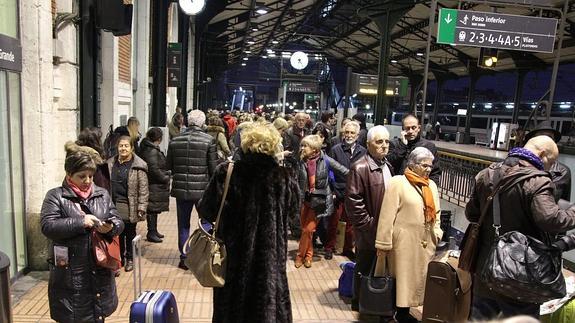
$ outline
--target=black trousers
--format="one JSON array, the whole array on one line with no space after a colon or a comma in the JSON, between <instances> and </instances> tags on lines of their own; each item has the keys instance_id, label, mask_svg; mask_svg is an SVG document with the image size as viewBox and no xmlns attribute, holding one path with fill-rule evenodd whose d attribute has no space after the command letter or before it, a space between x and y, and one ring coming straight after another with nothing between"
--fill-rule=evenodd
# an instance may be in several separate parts
<instances>
[{"instance_id":1,"label":"black trousers","mask_svg":"<svg viewBox=\"0 0 575 323\"><path fill-rule=\"evenodd\" d=\"M361 275L368 275L373 265L373 263L376 259L377 255L375 250L356 250L356 264L354 270L353 285L352 308L358 308L359 304L359 296L361 281Z\"/></svg>"},{"instance_id":2,"label":"black trousers","mask_svg":"<svg viewBox=\"0 0 575 323\"><path fill-rule=\"evenodd\" d=\"M132 240L136 237L136 229L137 223L133 223L124 221L125 228L123 232L119 235L120 243L120 249L123 263L124 259L133 260Z\"/></svg>"}]
</instances>

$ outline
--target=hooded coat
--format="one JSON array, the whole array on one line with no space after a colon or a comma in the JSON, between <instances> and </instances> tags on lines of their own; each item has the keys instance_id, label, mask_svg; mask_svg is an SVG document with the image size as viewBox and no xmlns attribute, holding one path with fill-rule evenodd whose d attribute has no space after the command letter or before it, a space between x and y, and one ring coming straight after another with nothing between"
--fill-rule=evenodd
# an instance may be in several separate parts
<instances>
[{"instance_id":1,"label":"hooded coat","mask_svg":"<svg viewBox=\"0 0 575 323\"><path fill-rule=\"evenodd\" d=\"M111 231L103 236L110 238L118 235L124 230L124 223L120 218L108 192L103 188L93 185L91 195L83 202L64 181L63 186L52 189L47 192L41 210L41 226L42 232L50 241L52 246L62 246L68 248L68 267L56 267L51 260L48 293L51 319L62 323L95 322L102 322L104 318L110 315L116 310L118 303L114 273L108 269L97 267L94 262L91 244L91 231L84 228L84 219L78 204L82 204L94 215L102 221L109 220L114 224ZM51 253L54 248L50 247Z\"/></svg>"},{"instance_id":2,"label":"hooded coat","mask_svg":"<svg viewBox=\"0 0 575 323\"><path fill-rule=\"evenodd\" d=\"M145 220L145 216L141 217L139 216L138 211L143 212L144 215L147 211L149 194L147 173L148 169L146 162L141 159L138 155L133 154L133 160L128 177L128 189L127 193L128 197L129 214L129 218L122 220L134 223ZM110 174L113 174L112 169L116 160L118 159L118 155L107 160L108 168Z\"/></svg>"},{"instance_id":3,"label":"hooded coat","mask_svg":"<svg viewBox=\"0 0 575 323\"><path fill-rule=\"evenodd\" d=\"M160 213L169 210L170 182L170 173L167 169L166 162L166 158L162 151L148 139L144 138L141 143L140 148L140 156L146 163L148 167L148 184L149 194L147 212L150 213Z\"/></svg>"},{"instance_id":4,"label":"hooded coat","mask_svg":"<svg viewBox=\"0 0 575 323\"><path fill-rule=\"evenodd\" d=\"M287 217L295 217L299 212L298 184L290 172L284 168L279 166L272 156L248 153L235 163L225 204L223 209L217 236L225 242L228 256L225 287L213 289L213 322L249 323L254 322L292 322L290 296L286 271L287 253ZM199 203L198 210L200 217L211 222L215 222L223 190L228 163L222 163L217 168L206 189L204 196Z\"/></svg>"},{"instance_id":5,"label":"hooded coat","mask_svg":"<svg viewBox=\"0 0 575 323\"><path fill-rule=\"evenodd\" d=\"M217 150L218 155L220 158L225 156L226 157L231 155L231 151L227 142L224 127L210 125L206 127L206 132L210 135L216 140Z\"/></svg>"}]
</instances>

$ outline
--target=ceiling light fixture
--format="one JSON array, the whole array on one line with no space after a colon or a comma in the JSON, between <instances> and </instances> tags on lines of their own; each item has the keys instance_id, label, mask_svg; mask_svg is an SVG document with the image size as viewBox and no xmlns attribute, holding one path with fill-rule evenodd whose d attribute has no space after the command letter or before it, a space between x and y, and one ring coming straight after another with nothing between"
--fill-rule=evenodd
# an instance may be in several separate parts
<instances>
[{"instance_id":1,"label":"ceiling light fixture","mask_svg":"<svg viewBox=\"0 0 575 323\"><path fill-rule=\"evenodd\" d=\"M246 61L249 59L246 57L244 57L243 60Z\"/></svg>"},{"instance_id":2,"label":"ceiling light fixture","mask_svg":"<svg viewBox=\"0 0 575 323\"><path fill-rule=\"evenodd\" d=\"M252 31L256 32L260 29L257 28L252 28Z\"/></svg>"},{"instance_id":3,"label":"ceiling light fixture","mask_svg":"<svg viewBox=\"0 0 575 323\"><path fill-rule=\"evenodd\" d=\"M269 56L264 55L260 56L265 59L266 58Z\"/></svg>"},{"instance_id":4,"label":"ceiling light fixture","mask_svg":"<svg viewBox=\"0 0 575 323\"><path fill-rule=\"evenodd\" d=\"M272 44L278 44L279 42L275 40L274 41L273 39Z\"/></svg>"},{"instance_id":5,"label":"ceiling light fixture","mask_svg":"<svg viewBox=\"0 0 575 323\"><path fill-rule=\"evenodd\" d=\"M256 43L253 41L247 41L247 44L252 45Z\"/></svg>"},{"instance_id":6,"label":"ceiling light fixture","mask_svg":"<svg viewBox=\"0 0 575 323\"><path fill-rule=\"evenodd\" d=\"M242 63L241 66L246 66L246 63Z\"/></svg>"},{"instance_id":7,"label":"ceiling light fixture","mask_svg":"<svg viewBox=\"0 0 575 323\"><path fill-rule=\"evenodd\" d=\"M420 56L424 56L424 54L419 52L415 55L422 57Z\"/></svg>"},{"instance_id":8,"label":"ceiling light fixture","mask_svg":"<svg viewBox=\"0 0 575 323\"><path fill-rule=\"evenodd\" d=\"M249 50L245 50L244 53L249 54L252 52Z\"/></svg>"},{"instance_id":9,"label":"ceiling light fixture","mask_svg":"<svg viewBox=\"0 0 575 323\"><path fill-rule=\"evenodd\" d=\"M256 12L257 13L260 15L263 15L268 13L268 9L265 7L261 7L257 9Z\"/></svg>"},{"instance_id":10,"label":"ceiling light fixture","mask_svg":"<svg viewBox=\"0 0 575 323\"><path fill-rule=\"evenodd\" d=\"M394 59L393 60L392 58L391 63L397 63L398 61Z\"/></svg>"}]
</instances>

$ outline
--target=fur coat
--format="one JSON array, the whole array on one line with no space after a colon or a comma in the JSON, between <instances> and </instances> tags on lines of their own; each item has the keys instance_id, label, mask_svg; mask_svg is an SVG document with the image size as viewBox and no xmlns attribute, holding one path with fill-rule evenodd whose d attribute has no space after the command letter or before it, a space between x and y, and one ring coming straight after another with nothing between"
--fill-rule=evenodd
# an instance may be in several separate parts
<instances>
[{"instance_id":1,"label":"fur coat","mask_svg":"<svg viewBox=\"0 0 575 323\"><path fill-rule=\"evenodd\" d=\"M228 255L225 286L221 288L214 288L213 301L213 322L279 322L292 322L291 305L286 271L287 253L287 219L299 213L299 202L298 185L294 177L284 168L279 166L272 156L248 153L235 163L217 237L224 241ZM217 168L207 187L198 207L199 216L211 222L215 222L224 185L228 163L222 163Z\"/></svg>"}]
</instances>

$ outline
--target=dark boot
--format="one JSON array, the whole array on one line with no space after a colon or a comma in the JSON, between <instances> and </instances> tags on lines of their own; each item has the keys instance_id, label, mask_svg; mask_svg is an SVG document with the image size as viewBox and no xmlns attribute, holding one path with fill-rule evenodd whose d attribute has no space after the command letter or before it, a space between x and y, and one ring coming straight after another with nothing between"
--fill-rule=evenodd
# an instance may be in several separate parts
<instances>
[{"instance_id":1,"label":"dark boot","mask_svg":"<svg viewBox=\"0 0 575 323\"><path fill-rule=\"evenodd\" d=\"M149 242L160 243L164 241L157 235L157 214L148 214L147 217L147 224L148 230L147 235L147 239Z\"/></svg>"}]
</instances>

